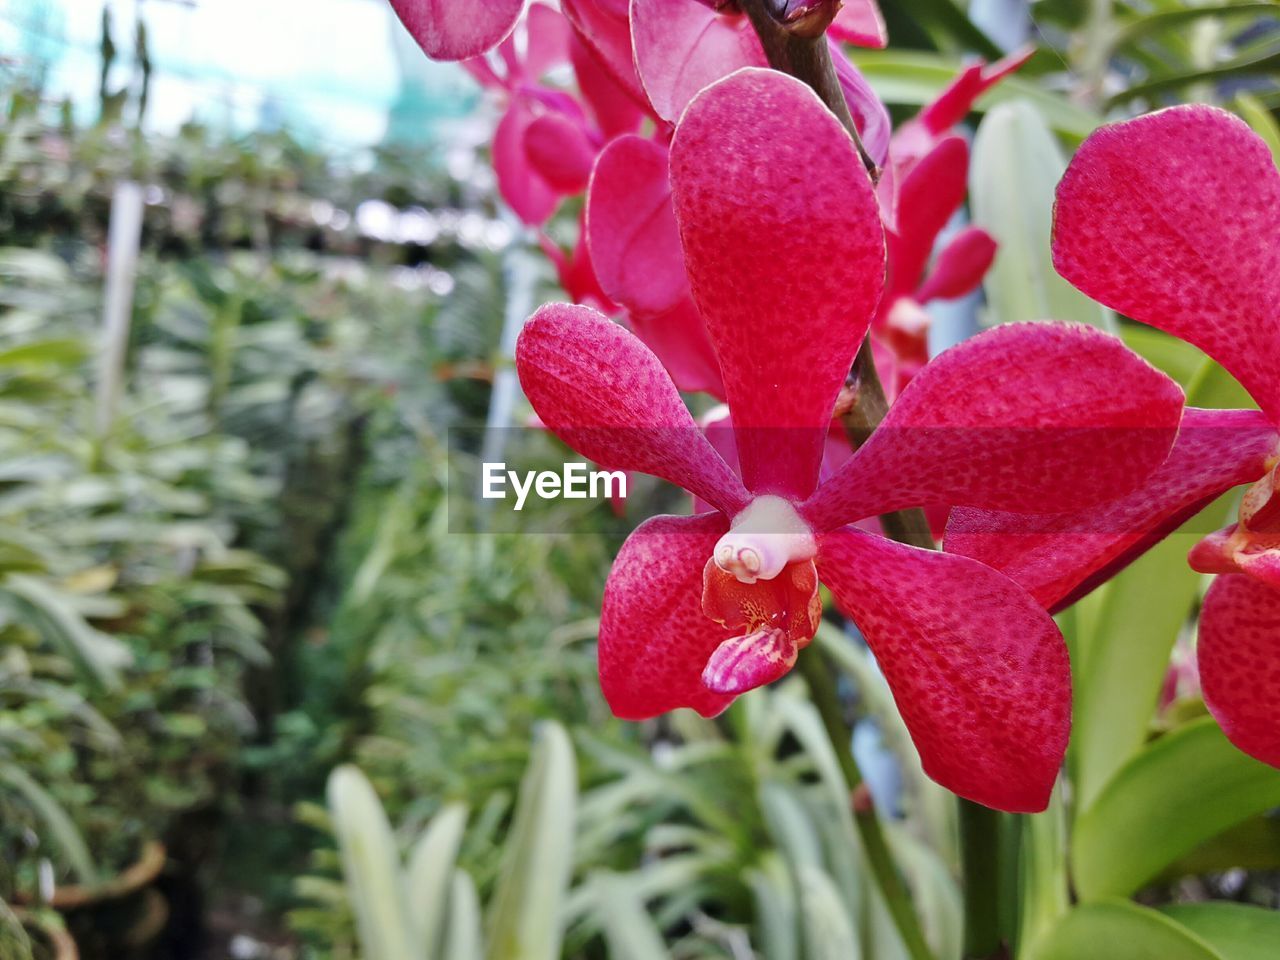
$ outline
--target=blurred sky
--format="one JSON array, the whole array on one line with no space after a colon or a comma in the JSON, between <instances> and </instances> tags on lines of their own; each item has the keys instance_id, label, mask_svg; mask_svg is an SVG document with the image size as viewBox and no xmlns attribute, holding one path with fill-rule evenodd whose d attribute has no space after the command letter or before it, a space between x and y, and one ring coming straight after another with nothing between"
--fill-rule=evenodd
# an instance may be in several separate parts
<instances>
[{"instance_id":1,"label":"blurred sky","mask_svg":"<svg viewBox=\"0 0 1280 960\"><path fill-rule=\"evenodd\" d=\"M156 131L171 131L192 118L238 131L282 125L312 144L341 152L380 143L390 125L425 141L438 140L450 119L467 114L474 102L477 90L459 67L428 62L396 20L386 0L0 0L0 53L24 70L44 70L48 96L71 97L79 121L90 122L97 117L103 6L111 10L113 39L118 51L113 83L125 84L133 73L135 24L140 16L145 21L154 69L145 126Z\"/></svg>"}]
</instances>

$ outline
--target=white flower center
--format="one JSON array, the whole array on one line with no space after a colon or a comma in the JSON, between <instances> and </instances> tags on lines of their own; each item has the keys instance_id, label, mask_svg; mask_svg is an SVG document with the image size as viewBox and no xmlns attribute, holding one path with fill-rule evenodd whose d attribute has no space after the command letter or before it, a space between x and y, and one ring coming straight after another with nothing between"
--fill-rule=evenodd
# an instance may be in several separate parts
<instances>
[{"instance_id":1,"label":"white flower center","mask_svg":"<svg viewBox=\"0 0 1280 960\"><path fill-rule=\"evenodd\" d=\"M713 556L717 566L745 584L774 579L789 563L811 559L816 555L816 541L811 530L789 501L773 495L766 495L755 499L733 519L730 530L717 541Z\"/></svg>"}]
</instances>

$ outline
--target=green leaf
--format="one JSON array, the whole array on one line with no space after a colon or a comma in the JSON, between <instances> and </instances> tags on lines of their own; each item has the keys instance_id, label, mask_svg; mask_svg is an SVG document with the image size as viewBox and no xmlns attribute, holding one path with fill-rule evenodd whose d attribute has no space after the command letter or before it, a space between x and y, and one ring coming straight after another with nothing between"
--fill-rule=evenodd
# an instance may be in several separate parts
<instances>
[{"instance_id":1,"label":"green leaf","mask_svg":"<svg viewBox=\"0 0 1280 960\"><path fill-rule=\"evenodd\" d=\"M1280 912L1244 904L1224 902L1177 904L1163 906L1159 910L1213 946L1224 960L1272 960L1280 949Z\"/></svg>"},{"instance_id":2,"label":"green leaf","mask_svg":"<svg viewBox=\"0 0 1280 960\"><path fill-rule=\"evenodd\" d=\"M84 342L76 339L51 339L32 342L0 351L0 367L33 366L53 366L68 367L77 365L85 360L87 352Z\"/></svg>"},{"instance_id":3,"label":"green leaf","mask_svg":"<svg viewBox=\"0 0 1280 960\"><path fill-rule=\"evenodd\" d=\"M11 763L1 763L0 768L0 782L22 797L48 829L49 837L60 850L70 868L82 883L91 886L98 882L99 875L85 841L75 824L53 796L23 770Z\"/></svg>"},{"instance_id":4,"label":"green leaf","mask_svg":"<svg viewBox=\"0 0 1280 960\"><path fill-rule=\"evenodd\" d=\"M627 878L611 873L602 873L593 877L591 881L597 892L599 910L603 920L605 938L608 944L610 960L671 960L662 936L645 909L644 902L634 883Z\"/></svg>"},{"instance_id":5,"label":"green leaf","mask_svg":"<svg viewBox=\"0 0 1280 960\"><path fill-rule=\"evenodd\" d=\"M921 107L933 101L966 65L961 59L913 51L891 49L882 51L860 50L851 51L851 57L878 95L887 103ZM976 102L975 111L983 114L998 105L1023 100L1033 105L1055 131L1076 142L1082 141L1101 123L1099 116L1030 80L1015 75L1004 79Z\"/></svg>"},{"instance_id":6,"label":"green leaf","mask_svg":"<svg viewBox=\"0 0 1280 960\"><path fill-rule=\"evenodd\" d=\"M446 916L445 912L457 856L464 834L468 812L463 804L450 804L437 813L410 852L405 878L406 887L405 896L409 911L408 918L414 940L423 946L428 960L442 956L439 952Z\"/></svg>"},{"instance_id":7,"label":"green leaf","mask_svg":"<svg viewBox=\"0 0 1280 960\"><path fill-rule=\"evenodd\" d=\"M367 960L424 960L425 953L412 937L404 895L398 849L384 809L368 779L355 766L345 765L336 768L330 776L327 789L328 804L343 863L343 870L355 919L363 957Z\"/></svg>"},{"instance_id":8,"label":"green leaf","mask_svg":"<svg viewBox=\"0 0 1280 960\"><path fill-rule=\"evenodd\" d=\"M776 852L770 851L761 858L758 868L749 870L746 878L752 894L758 934L756 941L761 956L776 960L798 960L799 907L790 873L784 861Z\"/></svg>"},{"instance_id":9,"label":"green leaf","mask_svg":"<svg viewBox=\"0 0 1280 960\"><path fill-rule=\"evenodd\" d=\"M42 636L75 664L77 669L91 682L105 689L116 689L120 683L119 669L131 662L131 653L119 640L92 627L76 610L70 599L42 580L28 575L12 574L4 580L0 595L7 594L28 617Z\"/></svg>"},{"instance_id":10,"label":"green leaf","mask_svg":"<svg viewBox=\"0 0 1280 960\"><path fill-rule=\"evenodd\" d=\"M1127 763L1103 789L1093 804L1077 820L1072 843L1072 866L1078 895L1086 901L1128 896L1159 875L1164 868L1222 831L1280 804L1280 772L1245 755L1231 745L1211 718L1202 718L1156 740Z\"/></svg>"},{"instance_id":11,"label":"green leaf","mask_svg":"<svg viewBox=\"0 0 1280 960\"><path fill-rule=\"evenodd\" d=\"M1180 384L1185 390L1200 372L1206 356L1195 346L1159 330L1138 323L1126 323L1121 325L1119 334L1127 346Z\"/></svg>"},{"instance_id":12,"label":"green leaf","mask_svg":"<svg viewBox=\"0 0 1280 960\"><path fill-rule=\"evenodd\" d=\"M555 960L560 954L562 910L572 870L577 790L577 773L572 745L563 727L548 720L540 730L529 767L522 782L514 822L509 835L489 917L490 939L487 960Z\"/></svg>"},{"instance_id":13,"label":"green leaf","mask_svg":"<svg viewBox=\"0 0 1280 960\"><path fill-rule=\"evenodd\" d=\"M1212 838L1167 867L1156 881L1162 883L1171 883L1184 876L1220 872L1234 868L1250 870L1280 870L1280 820L1267 814L1244 822Z\"/></svg>"},{"instance_id":14,"label":"green leaf","mask_svg":"<svg viewBox=\"0 0 1280 960\"><path fill-rule=\"evenodd\" d=\"M1280 165L1280 125L1273 114L1256 98L1246 93L1241 93L1236 96L1234 107L1236 111L1267 144L1277 164Z\"/></svg>"},{"instance_id":15,"label":"green leaf","mask_svg":"<svg viewBox=\"0 0 1280 960\"><path fill-rule=\"evenodd\" d=\"M800 866L796 871L801 917L801 928L806 960L858 960L862 955L853 923L844 902L829 875L819 868L811 866Z\"/></svg>"},{"instance_id":16,"label":"green leaf","mask_svg":"<svg viewBox=\"0 0 1280 960\"><path fill-rule=\"evenodd\" d=\"M1132 960L1227 960L1207 943L1190 931L1157 912L1128 902L1108 902L1083 905L1070 912L1046 938L1027 951L1028 960Z\"/></svg>"},{"instance_id":17,"label":"green leaf","mask_svg":"<svg viewBox=\"0 0 1280 960\"><path fill-rule=\"evenodd\" d=\"M464 870L456 870L453 876L449 901L449 912L444 941L442 956L451 960L482 960L484 954L479 901L474 882Z\"/></svg>"},{"instance_id":18,"label":"green leaf","mask_svg":"<svg viewBox=\"0 0 1280 960\"><path fill-rule=\"evenodd\" d=\"M995 261L983 282L989 307L984 321L990 324L1051 319L1084 323L1110 331L1116 326L1113 314L1087 298L1058 275L1052 264L1050 248L1054 195L1057 183L1067 164L1045 120L1031 103L1020 101L996 106L982 121L975 136L970 174L970 188L974 222L991 233L999 245Z\"/></svg>"}]
</instances>

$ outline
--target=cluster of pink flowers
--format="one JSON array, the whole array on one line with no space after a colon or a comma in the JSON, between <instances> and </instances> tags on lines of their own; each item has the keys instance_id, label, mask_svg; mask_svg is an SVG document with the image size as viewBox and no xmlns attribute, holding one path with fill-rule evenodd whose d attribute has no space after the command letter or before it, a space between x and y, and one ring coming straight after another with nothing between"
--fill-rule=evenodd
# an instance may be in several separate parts
<instances>
[{"instance_id":1,"label":"cluster of pink flowers","mask_svg":"<svg viewBox=\"0 0 1280 960\"><path fill-rule=\"evenodd\" d=\"M493 149L502 195L526 222L543 225L564 198L586 192L581 237L571 253L545 241L574 304L545 305L524 326L515 357L522 385L541 422L577 451L608 468L648 472L689 490L704 511L649 519L623 545L606 584L599 639L603 691L616 715L638 720L684 706L714 716L740 694L785 675L817 631L824 583L873 649L929 775L961 796L1009 811L1037 811L1046 805L1070 736L1071 678L1065 643L1050 614L1105 579L1222 491L1255 480L1236 523L1192 552L1195 569L1221 574L1206 598L1198 653L1207 703L1235 744L1280 766L1280 643L1280 324L1280 177L1264 145L1240 122L1210 108L1184 107L1098 130L1079 151L1059 189L1053 256L1062 275L1098 301L1196 344L1240 379L1262 411L1186 410L1180 388L1113 337L1093 329L1050 322L997 327L929 360L924 303L974 290L994 257L995 242L977 226L962 230L938 251L938 236L964 202L968 148L953 131L979 96L1025 58L965 70L938 99L893 133L884 108L839 45L883 46L885 30L872 1L785 3L777 16L824 29L863 147L882 174L874 183L849 132L804 83L768 68L756 32L732 0L562 0L561 12L546 5L392 0L429 55L469 60L469 69L507 103ZM830 442L833 411L857 353L869 333L892 404L886 419L856 452ZM943 552L894 543L858 522L914 506L950 512ZM703 432L679 392L704 391L728 403L717 431ZM563 64L577 75L576 97L550 80Z\"/></svg>"}]
</instances>

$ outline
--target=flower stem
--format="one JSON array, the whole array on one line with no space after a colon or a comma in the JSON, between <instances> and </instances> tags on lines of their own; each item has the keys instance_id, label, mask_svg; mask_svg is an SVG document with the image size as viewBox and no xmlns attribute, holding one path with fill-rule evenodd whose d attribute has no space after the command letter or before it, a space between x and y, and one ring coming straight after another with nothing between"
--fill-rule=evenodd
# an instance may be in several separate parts
<instances>
[{"instance_id":1,"label":"flower stem","mask_svg":"<svg viewBox=\"0 0 1280 960\"><path fill-rule=\"evenodd\" d=\"M964 960L1003 960L1009 956L1001 939L999 909L999 857L1000 815L997 811L962 798L959 803L961 854L965 895L965 927Z\"/></svg>"},{"instance_id":2,"label":"flower stem","mask_svg":"<svg viewBox=\"0 0 1280 960\"><path fill-rule=\"evenodd\" d=\"M894 863L878 817L864 785L861 772L851 750L851 733L846 723L833 678L835 670L815 646L799 658L798 666L809 687L811 699L818 711L839 763L852 800L854 818L869 865L892 918L912 960L933 960L933 955L925 940L913 907L909 892Z\"/></svg>"}]
</instances>

